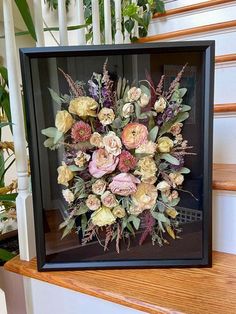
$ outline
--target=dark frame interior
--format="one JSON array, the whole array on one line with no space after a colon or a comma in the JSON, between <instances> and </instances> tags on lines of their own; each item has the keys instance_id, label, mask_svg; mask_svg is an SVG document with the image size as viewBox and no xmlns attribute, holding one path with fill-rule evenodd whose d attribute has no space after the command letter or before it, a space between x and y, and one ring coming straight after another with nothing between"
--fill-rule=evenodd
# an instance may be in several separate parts
<instances>
[{"instance_id":1,"label":"dark frame interior","mask_svg":"<svg viewBox=\"0 0 236 314\"><path fill-rule=\"evenodd\" d=\"M213 102L214 80L214 59L215 55L214 51L215 45L214 41L196 41L192 42L166 42L146 44L89 46L52 47L42 48L30 48L20 49L20 54L22 75L26 108L28 135L30 157L32 177L32 183L37 253L37 262L39 271L51 270L70 269L118 268L173 267L210 267L212 262L212 228L211 224L212 214L212 160L213 126ZM203 203L203 258L199 259L138 260L106 261L67 262L63 263L51 262L46 262L45 249L45 242L43 222L43 214L41 194L42 183L40 177L40 169L38 153L38 148L40 144L37 140L34 106L34 102L31 65L31 59L36 58L63 57L88 56L98 56L106 54L115 54L119 55L126 54L180 52L187 53L191 51L203 52L203 80L204 84L203 88L204 110L202 119L204 123L204 143L202 143L202 148L204 152L203 178L203 192L204 196Z\"/></svg>"}]
</instances>

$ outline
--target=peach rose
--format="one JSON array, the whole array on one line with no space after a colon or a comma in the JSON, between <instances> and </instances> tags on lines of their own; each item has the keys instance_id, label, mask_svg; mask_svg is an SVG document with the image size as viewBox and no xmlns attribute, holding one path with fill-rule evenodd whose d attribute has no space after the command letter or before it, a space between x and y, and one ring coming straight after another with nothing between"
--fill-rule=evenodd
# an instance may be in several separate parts
<instances>
[{"instance_id":1,"label":"peach rose","mask_svg":"<svg viewBox=\"0 0 236 314\"><path fill-rule=\"evenodd\" d=\"M104 147L102 135L97 132L95 132L91 135L90 140L90 144L94 146L99 148L103 148Z\"/></svg>"},{"instance_id":2,"label":"peach rose","mask_svg":"<svg viewBox=\"0 0 236 314\"><path fill-rule=\"evenodd\" d=\"M111 191L106 191L101 197L101 201L103 205L109 208L113 208L118 204L115 195L110 192Z\"/></svg>"},{"instance_id":3,"label":"peach rose","mask_svg":"<svg viewBox=\"0 0 236 314\"><path fill-rule=\"evenodd\" d=\"M118 218L122 218L126 216L126 212L124 208L121 206L119 205L115 207L112 212L114 216Z\"/></svg>"},{"instance_id":4,"label":"peach rose","mask_svg":"<svg viewBox=\"0 0 236 314\"><path fill-rule=\"evenodd\" d=\"M171 133L176 136L177 135L181 133L181 128L182 130L183 124L181 123L176 123L173 125L172 126L170 130Z\"/></svg>"},{"instance_id":5,"label":"peach rose","mask_svg":"<svg viewBox=\"0 0 236 314\"><path fill-rule=\"evenodd\" d=\"M127 96L128 100L132 102L132 101L136 101L139 100L140 96L141 98L141 93L142 93L141 89L136 87L133 87L127 92Z\"/></svg>"},{"instance_id":6,"label":"peach rose","mask_svg":"<svg viewBox=\"0 0 236 314\"><path fill-rule=\"evenodd\" d=\"M94 211L98 209L99 207L100 209L101 203L97 196L93 194L89 194L91 195L88 195L88 197L86 201L86 205L90 210Z\"/></svg>"},{"instance_id":7,"label":"peach rose","mask_svg":"<svg viewBox=\"0 0 236 314\"><path fill-rule=\"evenodd\" d=\"M157 146L157 144L151 141L148 141L144 143L138 147L135 151L135 153L140 154L149 154L153 156L155 154Z\"/></svg>"},{"instance_id":8,"label":"peach rose","mask_svg":"<svg viewBox=\"0 0 236 314\"><path fill-rule=\"evenodd\" d=\"M157 167L155 162L153 158L151 156L147 156L142 158L138 161L137 167L138 165L138 170L135 171L135 175L136 174L141 176L141 181L145 181L151 178L153 179L155 176L157 171Z\"/></svg>"},{"instance_id":9,"label":"peach rose","mask_svg":"<svg viewBox=\"0 0 236 314\"><path fill-rule=\"evenodd\" d=\"M106 151L111 154L115 156L116 156L120 155L121 151L122 144L120 139L113 131L109 131L107 135L104 136L103 141L104 146Z\"/></svg>"},{"instance_id":10,"label":"peach rose","mask_svg":"<svg viewBox=\"0 0 236 314\"><path fill-rule=\"evenodd\" d=\"M63 110L62 111L58 111L56 115L55 121L55 125L57 128L59 132L66 133L72 126L73 122L73 118L70 113L67 112L69 111Z\"/></svg>"},{"instance_id":11,"label":"peach rose","mask_svg":"<svg viewBox=\"0 0 236 314\"><path fill-rule=\"evenodd\" d=\"M138 185L137 190L132 196L133 206L133 212L139 213L138 214L146 209L152 209L154 205L155 206L158 194L157 192L157 188L152 184L144 183L143 182Z\"/></svg>"},{"instance_id":12,"label":"peach rose","mask_svg":"<svg viewBox=\"0 0 236 314\"><path fill-rule=\"evenodd\" d=\"M148 133L147 127L145 125L138 123L128 123L124 128L121 135L122 141L126 148L128 149L132 149L137 148L147 141Z\"/></svg>"},{"instance_id":13,"label":"peach rose","mask_svg":"<svg viewBox=\"0 0 236 314\"><path fill-rule=\"evenodd\" d=\"M136 184L140 183L140 180L131 174L127 173L122 173L115 176L112 181L109 185L109 187L111 190L113 194L115 194L123 196L127 196L133 194L135 191L136 193L137 188Z\"/></svg>"},{"instance_id":14,"label":"peach rose","mask_svg":"<svg viewBox=\"0 0 236 314\"><path fill-rule=\"evenodd\" d=\"M101 195L105 192L106 188L106 184L105 180L101 179L99 179L95 181L92 185L92 189L93 193L98 194L96 195Z\"/></svg>"},{"instance_id":15,"label":"peach rose","mask_svg":"<svg viewBox=\"0 0 236 314\"><path fill-rule=\"evenodd\" d=\"M104 175L110 173L114 171L119 162L119 158L114 156L113 155L108 153L105 149L101 148L93 152L92 159L89 164L89 171L92 176L96 178L100 178Z\"/></svg>"},{"instance_id":16,"label":"peach rose","mask_svg":"<svg viewBox=\"0 0 236 314\"><path fill-rule=\"evenodd\" d=\"M104 107L105 108L102 108L98 114L98 118L101 123L103 126L111 124L114 120L115 119L115 115L112 109Z\"/></svg>"},{"instance_id":17,"label":"peach rose","mask_svg":"<svg viewBox=\"0 0 236 314\"><path fill-rule=\"evenodd\" d=\"M169 176L169 177L172 183L174 188L177 186L182 185L182 184L184 180L184 176L180 173L176 173L178 172L174 173L170 173Z\"/></svg>"}]
</instances>

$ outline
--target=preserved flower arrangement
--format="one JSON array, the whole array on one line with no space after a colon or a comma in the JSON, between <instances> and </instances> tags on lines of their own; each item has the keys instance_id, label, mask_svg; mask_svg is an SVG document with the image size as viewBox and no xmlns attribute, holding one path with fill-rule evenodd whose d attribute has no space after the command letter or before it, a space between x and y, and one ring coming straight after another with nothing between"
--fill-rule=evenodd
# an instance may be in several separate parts
<instances>
[{"instance_id":1,"label":"preserved flower arrangement","mask_svg":"<svg viewBox=\"0 0 236 314\"><path fill-rule=\"evenodd\" d=\"M62 238L74 230L82 235L82 246L96 238L106 251L110 243L114 241L118 254L120 249L120 241L124 240L129 246L133 237L137 238L140 245L149 237L155 243L161 246L168 241L167 233L171 238L176 239L180 230L177 219L178 213L175 207L179 204L184 176L191 171L184 166L184 158L191 147L182 135L183 122L189 117L190 106L185 105L182 101L187 89L178 86L186 64L165 92L164 87L164 74L156 87L148 73L145 79L131 86L125 78L119 78L113 81L107 69L107 59L101 74L93 73L91 78L87 83L75 81L60 69L68 83L70 91L69 95L57 95L53 90L49 89L54 100L61 105L61 109L57 113L55 119L55 126L42 130L42 134L48 137L44 143L45 147L54 150L59 148L64 150L63 160L57 169L58 175L57 181L62 188L62 194L67 204L68 215L60 226L63 231Z\"/></svg>"}]
</instances>

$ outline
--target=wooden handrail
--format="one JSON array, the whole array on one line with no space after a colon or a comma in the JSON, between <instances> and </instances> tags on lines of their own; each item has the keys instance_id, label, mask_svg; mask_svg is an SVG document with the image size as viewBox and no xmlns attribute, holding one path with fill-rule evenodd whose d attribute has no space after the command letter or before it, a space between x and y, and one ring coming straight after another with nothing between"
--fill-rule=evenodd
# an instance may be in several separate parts
<instances>
[{"instance_id":1,"label":"wooden handrail","mask_svg":"<svg viewBox=\"0 0 236 314\"><path fill-rule=\"evenodd\" d=\"M233 54L229 54L216 56L215 59L215 63L219 63L232 62L236 61L236 55L235 53Z\"/></svg>"},{"instance_id":2,"label":"wooden handrail","mask_svg":"<svg viewBox=\"0 0 236 314\"><path fill-rule=\"evenodd\" d=\"M225 104L215 104L214 107L214 113L221 113L236 112L236 103L227 103Z\"/></svg>"},{"instance_id":3,"label":"wooden handrail","mask_svg":"<svg viewBox=\"0 0 236 314\"><path fill-rule=\"evenodd\" d=\"M187 29L179 30L151 36L146 37L142 38L138 38L140 43L156 41L165 40L173 38L176 38L184 36L190 36L195 34L209 32L218 30L231 28L236 27L236 20L231 20L233 21L229 21L218 23L207 25L195 27Z\"/></svg>"},{"instance_id":4,"label":"wooden handrail","mask_svg":"<svg viewBox=\"0 0 236 314\"><path fill-rule=\"evenodd\" d=\"M207 1L190 5L185 6L173 9L168 10L164 13L158 13L154 14L153 18L166 17L183 13L185 13L197 10L208 8L214 6L235 2L234 0L209 0L211 1Z\"/></svg>"},{"instance_id":5,"label":"wooden handrail","mask_svg":"<svg viewBox=\"0 0 236 314\"><path fill-rule=\"evenodd\" d=\"M217 190L221 190L236 191L236 164L214 164L213 167L213 189Z\"/></svg>"}]
</instances>

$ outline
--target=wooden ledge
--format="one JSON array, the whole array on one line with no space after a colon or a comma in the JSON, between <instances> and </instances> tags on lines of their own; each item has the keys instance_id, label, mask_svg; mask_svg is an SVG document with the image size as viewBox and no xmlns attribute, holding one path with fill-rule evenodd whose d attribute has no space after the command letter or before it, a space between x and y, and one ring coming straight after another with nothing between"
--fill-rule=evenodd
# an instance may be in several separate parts
<instances>
[{"instance_id":1,"label":"wooden ledge","mask_svg":"<svg viewBox=\"0 0 236 314\"><path fill-rule=\"evenodd\" d=\"M207 1L190 5L177 8L168 10L164 13L158 13L154 14L153 18L166 17L179 14L190 12L207 8L219 5L221 5L229 3L234 2L234 0L209 0L211 1Z\"/></svg>"},{"instance_id":2,"label":"wooden ledge","mask_svg":"<svg viewBox=\"0 0 236 314\"><path fill-rule=\"evenodd\" d=\"M229 113L236 112L236 103L227 103L225 104L215 104L214 107L214 113Z\"/></svg>"},{"instance_id":3,"label":"wooden ledge","mask_svg":"<svg viewBox=\"0 0 236 314\"><path fill-rule=\"evenodd\" d=\"M213 257L213 268L151 269L93 270L54 272L38 272L36 268L36 263L35 259L29 262L22 261L17 257L8 262L4 266L6 270L76 291L109 301L133 308L147 313L158 314L171 314L175 313L202 314L208 313L221 314L231 314L236 312L236 255L214 252Z\"/></svg>"},{"instance_id":4,"label":"wooden ledge","mask_svg":"<svg viewBox=\"0 0 236 314\"><path fill-rule=\"evenodd\" d=\"M209 32L214 31L231 28L236 27L236 20L231 20L233 21L230 21L218 23L208 25L200 26L192 28L174 31L156 35L146 37L142 38L138 38L140 43L157 41L164 40L181 37L184 36L190 36L196 34Z\"/></svg>"},{"instance_id":5,"label":"wooden ledge","mask_svg":"<svg viewBox=\"0 0 236 314\"><path fill-rule=\"evenodd\" d=\"M213 189L218 190L223 190L236 191L236 164L214 164L213 167Z\"/></svg>"}]
</instances>

